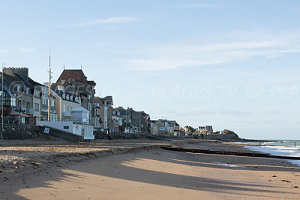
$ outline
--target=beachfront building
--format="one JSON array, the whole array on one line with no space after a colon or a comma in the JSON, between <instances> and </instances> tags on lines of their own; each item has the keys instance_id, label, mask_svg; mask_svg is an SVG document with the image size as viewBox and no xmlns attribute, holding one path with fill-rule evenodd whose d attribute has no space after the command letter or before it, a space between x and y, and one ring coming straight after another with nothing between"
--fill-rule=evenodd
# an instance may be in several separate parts
<instances>
[{"instance_id":1,"label":"beachfront building","mask_svg":"<svg viewBox=\"0 0 300 200\"><path fill-rule=\"evenodd\" d=\"M203 134L204 135L214 134L213 133L213 127L211 126L199 126L196 130L196 134L199 135Z\"/></svg>"},{"instance_id":2,"label":"beachfront building","mask_svg":"<svg viewBox=\"0 0 300 200\"><path fill-rule=\"evenodd\" d=\"M100 131L101 127L101 119L100 114L101 110L100 107L100 103L94 98L93 97L92 108L92 113L91 124L95 125L94 126L94 131Z\"/></svg>"},{"instance_id":3,"label":"beachfront building","mask_svg":"<svg viewBox=\"0 0 300 200\"><path fill-rule=\"evenodd\" d=\"M157 119L159 120L151 120L151 134L158 135L174 135L176 136L180 134L180 130L179 125L175 120Z\"/></svg>"},{"instance_id":4,"label":"beachfront building","mask_svg":"<svg viewBox=\"0 0 300 200\"><path fill-rule=\"evenodd\" d=\"M29 72L28 68L20 68L10 67L3 69L4 85L4 89L6 90L6 94L10 96L10 102L9 111L5 115L5 119L7 124L23 124L36 125L36 121L43 120L48 120L48 87L41 84L33 80L29 76ZM56 120L55 98L50 95L51 102L50 119L52 120Z\"/></svg>"},{"instance_id":5,"label":"beachfront building","mask_svg":"<svg viewBox=\"0 0 300 200\"><path fill-rule=\"evenodd\" d=\"M70 111L70 117L68 120L64 121L40 121L38 122L38 126L46 127L51 129L51 128L69 133L76 135L81 136L83 140L94 140L95 138L93 132L93 126L89 123L90 121L89 116L90 118L90 114L88 110L80 106L76 106L73 110Z\"/></svg>"},{"instance_id":6,"label":"beachfront building","mask_svg":"<svg viewBox=\"0 0 300 200\"><path fill-rule=\"evenodd\" d=\"M64 92L63 90L57 90L55 87L53 91L53 88L51 91L51 95L56 99L56 103L55 105L57 113L57 120L60 121L68 121L71 117L71 110L81 105L81 100L79 96L74 95L71 93Z\"/></svg>"},{"instance_id":7,"label":"beachfront building","mask_svg":"<svg viewBox=\"0 0 300 200\"><path fill-rule=\"evenodd\" d=\"M82 69L64 69L64 70L56 82L56 83L52 84L51 88L58 94L65 94L65 99L69 98L75 101L79 102L81 106L89 111L90 115L90 123L91 123L94 116L92 116L93 112L92 113L93 105L93 100L95 93L95 89L96 83L93 81L88 80L84 73ZM66 109L66 113L70 112L67 107ZM80 101L78 99L79 97Z\"/></svg>"},{"instance_id":8,"label":"beachfront building","mask_svg":"<svg viewBox=\"0 0 300 200\"><path fill-rule=\"evenodd\" d=\"M122 119L121 114L119 110L117 109L113 109L112 112L112 121L113 125L112 130L113 133L120 133L124 132L124 128L126 127L123 126L124 122L123 117Z\"/></svg>"},{"instance_id":9,"label":"beachfront building","mask_svg":"<svg viewBox=\"0 0 300 200\"><path fill-rule=\"evenodd\" d=\"M213 133L213 129L212 126L206 126L206 129L209 134L212 134Z\"/></svg>"},{"instance_id":10,"label":"beachfront building","mask_svg":"<svg viewBox=\"0 0 300 200\"><path fill-rule=\"evenodd\" d=\"M47 121L50 119L50 121L56 121L58 120L57 116L56 107L57 103L56 99L50 91L50 96L48 93L48 83L44 83L44 85L38 83L34 83L36 84L34 91L33 99L33 103L34 117L35 115L37 121ZM49 112L48 114L49 105L48 107L49 101L49 97L50 99L50 117L49 119L48 116Z\"/></svg>"},{"instance_id":11,"label":"beachfront building","mask_svg":"<svg viewBox=\"0 0 300 200\"><path fill-rule=\"evenodd\" d=\"M150 131L151 122L150 119L150 115L146 113L143 111L136 111L132 108L127 108L126 113L125 119L125 123L130 127L135 130L135 133L144 133L148 134Z\"/></svg>"},{"instance_id":12,"label":"beachfront building","mask_svg":"<svg viewBox=\"0 0 300 200\"><path fill-rule=\"evenodd\" d=\"M94 103L94 110L95 108L94 115L98 118L94 118L97 123L97 126L96 131L102 130L100 131L105 132L111 132L113 127L112 118L113 100L112 96L107 96L102 98L98 97L94 97L93 101Z\"/></svg>"}]
</instances>

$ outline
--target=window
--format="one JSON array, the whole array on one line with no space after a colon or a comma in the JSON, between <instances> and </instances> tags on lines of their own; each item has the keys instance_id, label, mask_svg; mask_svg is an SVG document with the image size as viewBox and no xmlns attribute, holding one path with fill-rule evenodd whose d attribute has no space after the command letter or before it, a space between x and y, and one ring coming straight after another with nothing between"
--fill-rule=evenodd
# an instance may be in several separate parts
<instances>
[{"instance_id":1,"label":"window","mask_svg":"<svg viewBox=\"0 0 300 200\"><path fill-rule=\"evenodd\" d=\"M53 100L51 100L51 107L54 107L55 105L55 101Z\"/></svg>"},{"instance_id":2,"label":"window","mask_svg":"<svg viewBox=\"0 0 300 200\"><path fill-rule=\"evenodd\" d=\"M11 97L11 106L16 106L16 98L15 97Z\"/></svg>"},{"instance_id":3,"label":"window","mask_svg":"<svg viewBox=\"0 0 300 200\"><path fill-rule=\"evenodd\" d=\"M57 114L53 114L53 121L57 121Z\"/></svg>"},{"instance_id":4,"label":"window","mask_svg":"<svg viewBox=\"0 0 300 200\"><path fill-rule=\"evenodd\" d=\"M42 94L46 96L48 96L48 88L44 87L42 89Z\"/></svg>"},{"instance_id":5,"label":"window","mask_svg":"<svg viewBox=\"0 0 300 200\"><path fill-rule=\"evenodd\" d=\"M21 100L18 100L18 107L21 107Z\"/></svg>"},{"instance_id":6,"label":"window","mask_svg":"<svg viewBox=\"0 0 300 200\"><path fill-rule=\"evenodd\" d=\"M39 111L39 104L37 103L36 102L34 107L35 111Z\"/></svg>"},{"instance_id":7,"label":"window","mask_svg":"<svg viewBox=\"0 0 300 200\"><path fill-rule=\"evenodd\" d=\"M39 91L35 89L34 92L34 96L36 97L40 97L40 91Z\"/></svg>"},{"instance_id":8,"label":"window","mask_svg":"<svg viewBox=\"0 0 300 200\"><path fill-rule=\"evenodd\" d=\"M69 129L69 126L65 126L62 128L66 129Z\"/></svg>"},{"instance_id":9,"label":"window","mask_svg":"<svg viewBox=\"0 0 300 200\"><path fill-rule=\"evenodd\" d=\"M26 104L25 100L22 100L22 106L25 106Z\"/></svg>"},{"instance_id":10,"label":"window","mask_svg":"<svg viewBox=\"0 0 300 200\"><path fill-rule=\"evenodd\" d=\"M47 98L45 97L42 98L43 102L43 105L47 105Z\"/></svg>"},{"instance_id":11,"label":"window","mask_svg":"<svg viewBox=\"0 0 300 200\"><path fill-rule=\"evenodd\" d=\"M30 102L27 102L26 107L28 110L30 107Z\"/></svg>"}]
</instances>

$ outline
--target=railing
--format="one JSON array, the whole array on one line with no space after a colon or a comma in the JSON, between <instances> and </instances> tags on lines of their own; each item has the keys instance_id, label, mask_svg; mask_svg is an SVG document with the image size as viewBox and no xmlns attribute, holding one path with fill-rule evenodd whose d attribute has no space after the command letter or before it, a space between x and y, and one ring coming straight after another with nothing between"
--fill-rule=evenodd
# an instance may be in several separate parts
<instances>
[{"instance_id":1,"label":"railing","mask_svg":"<svg viewBox=\"0 0 300 200\"><path fill-rule=\"evenodd\" d=\"M17 112L21 112L29 114L33 114L34 109L32 108L21 107L15 106L17 107L12 107L12 111L13 110Z\"/></svg>"},{"instance_id":2,"label":"railing","mask_svg":"<svg viewBox=\"0 0 300 200\"><path fill-rule=\"evenodd\" d=\"M71 115L71 113L69 112L63 112L62 115L64 117L70 117Z\"/></svg>"}]
</instances>

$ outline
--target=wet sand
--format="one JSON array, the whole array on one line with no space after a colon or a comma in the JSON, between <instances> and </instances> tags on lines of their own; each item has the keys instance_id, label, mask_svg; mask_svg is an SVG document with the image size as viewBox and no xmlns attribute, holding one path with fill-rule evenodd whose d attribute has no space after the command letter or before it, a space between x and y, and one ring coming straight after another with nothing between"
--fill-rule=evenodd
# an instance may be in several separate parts
<instances>
[{"instance_id":1,"label":"wet sand","mask_svg":"<svg viewBox=\"0 0 300 200\"><path fill-rule=\"evenodd\" d=\"M174 152L156 148L148 150L141 150L128 153L116 154L110 154L104 157L91 157L73 162L67 162L67 157L45 167L38 167L32 171L27 171L15 173L0 173L0 199L300 199L300 167L293 165L286 161L264 158L241 157L224 155L195 154L183 152ZM230 148L231 145L226 145L211 143L196 143L184 144L179 141L184 146L215 148ZM234 149L241 148L234 145Z\"/></svg>"}]
</instances>

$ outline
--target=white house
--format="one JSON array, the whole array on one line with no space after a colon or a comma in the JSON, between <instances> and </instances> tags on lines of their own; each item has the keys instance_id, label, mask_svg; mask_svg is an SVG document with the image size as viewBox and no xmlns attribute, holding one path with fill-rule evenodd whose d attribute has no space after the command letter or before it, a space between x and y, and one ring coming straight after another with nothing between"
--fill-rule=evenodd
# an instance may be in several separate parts
<instances>
[{"instance_id":1,"label":"white house","mask_svg":"<svg viewBox=\"0 0 300 200\"><path fill-rule=\"evenodd\" d=\"M46 126L51 128L51 127L59 130L71 133L77 135L82 136L84 140L94 140L95 138L93 132L93 126L89 124L89 111L85 109L82 107L78 106L71 111L71 118L66 121L38 121L38 125L41 126Z\"/></svg>"}]
</instances>

